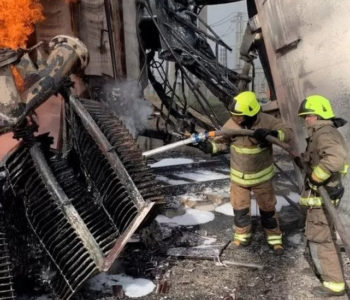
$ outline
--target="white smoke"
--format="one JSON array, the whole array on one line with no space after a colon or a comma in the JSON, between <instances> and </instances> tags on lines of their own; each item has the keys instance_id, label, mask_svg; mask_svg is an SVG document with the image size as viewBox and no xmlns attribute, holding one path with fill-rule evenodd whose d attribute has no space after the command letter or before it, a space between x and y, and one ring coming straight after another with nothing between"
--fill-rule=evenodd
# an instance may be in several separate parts
<instances>
[{"instance_id":1,"label":"white smoke","mask_svg":"<svg viewBox=\"0 0 350 300\"><path fill-rule=\"evenodd\" d=\"M149 127L148 123L149 118L153 111L152 105L143 97L138 84L136 81L130 81L126 82L111 84L106 84L104 87L104 91L106 95L106 100L108 105L123 123L133 136L134 138L141 132L146 128Z\"/></svg>"}]
</instances>

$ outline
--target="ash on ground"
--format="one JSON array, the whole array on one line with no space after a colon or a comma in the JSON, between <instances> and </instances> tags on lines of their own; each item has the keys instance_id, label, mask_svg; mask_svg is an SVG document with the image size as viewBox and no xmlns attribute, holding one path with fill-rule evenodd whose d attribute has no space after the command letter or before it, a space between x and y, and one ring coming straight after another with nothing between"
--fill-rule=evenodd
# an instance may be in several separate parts
<instances>
[{"instance_id":1,"label":"ash on ground","mask_svg":"<svg viewBox=\"0 0 350 300\"><path fill-rule=\"evenodd\" d=\"M152 162L155 173L164 185L167 202L153 223L137 233L129 243L114 268L113 273L120 275L100 275L97 279L93 279L83 293L84 299L127 299L134 298L146 300L161 299L294 299L317 299L310 293L313 287L320 285L309 264L303 231L303 220L296 205L289 205L291 201L297 203L299 195L296 187L291 183L290 179L294 180L293 166L287 157L279 156L278 163L283 172L276 170L275 184L280 222L283 233L285 252L283 256L275 256L266 243L262 228L259 221L259 214L255 200L252 200L252 219L254 231L252 244L245 248L234 248L231 242L233 234L233 212L229 200L229 188L228 167L222 159L222 164L215 162L211 165L208 161L214 158L197 154L172 153L171 157L160 156ZM346 278L350 277L350 260L342 253ZM333 299L347 299L347 297L337 297Z\"/></svg>"}]
</instances>

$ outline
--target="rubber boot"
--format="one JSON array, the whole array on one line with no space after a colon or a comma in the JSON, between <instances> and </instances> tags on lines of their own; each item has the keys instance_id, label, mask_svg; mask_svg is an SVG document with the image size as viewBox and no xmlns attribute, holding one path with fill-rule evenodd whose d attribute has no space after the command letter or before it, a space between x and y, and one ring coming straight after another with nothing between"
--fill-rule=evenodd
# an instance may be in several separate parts
<instances>
[{"instance_id":1,"label":"rubber boot","mask_svg":"<svg viewBox=\"0 0 350 300\"><path fill-rule=\"evenodd\" d=\"M280 256L284 254L284 250L283 245L279 244L275 245L272 246L273 251L276 256Z\"/></svg>"},{"instance_id":2,"label":"rubber boot","mask_svg":"<svg viewBox=\"0 0 350 300\"><path fill-rule=\"evenodd\" d=\"M345 289L339 292L333 291L330 289L324 286L320 286L313 288L312 293L312 294L318 297L326 297L343 296L345 293Z\"/></svg>"}]
</instances>

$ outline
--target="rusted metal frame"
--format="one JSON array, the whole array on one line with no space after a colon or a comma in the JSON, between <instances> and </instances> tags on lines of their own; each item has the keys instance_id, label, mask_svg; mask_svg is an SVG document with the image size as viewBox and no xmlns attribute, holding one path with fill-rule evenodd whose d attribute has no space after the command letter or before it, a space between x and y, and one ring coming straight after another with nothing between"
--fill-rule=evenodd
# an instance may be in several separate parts
<instances>
[{"instance_id":1,"label":"rusted metal frame","mask_svg":"<svg viewBox=\"0 0 350 300\"><path fill-rule=\"evenodd\" d=\"M158 24L154 17L151 9L148 2L147 1L145 6L148 12L151 17L153 22L157 29L166 46L167 46L174 58L178 64L180 69L183 73L184 74L187 81L187 83L192 90L193 93L197 99L202 108L206 113L210 119L216 129L220 127L219 122L215 114L215 113L209 104L206 98L200 90L194 83L190 77L186 73L184 68L181 64L179 59L178 59L177 55L168 42L165 37L164 34ZM210 113L208 113L206 108L204 107L206 106L210 109ZM201 101L204 100L205 104ZM199 97L196 93L199 93ZM201 99L200 101L200 97L203 99Z\"/></svg>"},{"instance_id":2,"label":"rusted metal frame","mask_svg":"<svg viewBox=\"0 0 350 300\"><path fill-rule=\"evenodd\" d=\"M76 233L79 237L92 258L94 262L99 269L102 267L104 258L102 251L92 235L91 234L86 225L72 204L70 200L64 192L57 181L45 159L45 158L38 145L34 144L29 150L34 163L37 169L39 174L50 193L57 203L57 204L61 206L64 214Z\"/></svg>"},{"instance_id":3,"label":"rusted metal frame","mask_svg":"<svg viewBox=\"0 0 350 300\"><path fill-rule=\"evenodd\" d=\"M109 41L110 47L111 62L112 62L113 75L114 79L117 79L117 73L118 75L117 68L117 64L115 52L115 46L114 39L112 22L111 5L110 0L104 0L105 13L106 17L107 28Z\"/></svg>"},{"instance_id":4,"label":"rusted metal frame","mask_svg":"<svg viewBox=\"0 0 350 300\"><path fill-rule=\"evenodd\" d=\"M108 271L114 262L117 257L118 257L128 241L140 225L144 219L148 214L152 208L155 203L153 202L145 202L145 204L139 212L132 223L130 224L126 230L117 240L117 241L114 246L110 251L106 258L105 258L103 266L103 271Z\"/></svg>"},{"instance_id":5,"label":"rusted metal frame","mask_svg":"<svg viewBox=\"0 0 350 300\"><path fill-rule=\"evenodd\" d=\"M95 141L98 147L109 162L113 170L118 174L118 178L127 191L130 196L132 200L138 208L142 208L146 203L135 184L128 173L120 159L114 150L113 146L109 142L94 120L76 96L70 95L69 97L69 101L74 111L79 117L82 123L82 124L89 134Z\"/></svg>"}]
</instances>

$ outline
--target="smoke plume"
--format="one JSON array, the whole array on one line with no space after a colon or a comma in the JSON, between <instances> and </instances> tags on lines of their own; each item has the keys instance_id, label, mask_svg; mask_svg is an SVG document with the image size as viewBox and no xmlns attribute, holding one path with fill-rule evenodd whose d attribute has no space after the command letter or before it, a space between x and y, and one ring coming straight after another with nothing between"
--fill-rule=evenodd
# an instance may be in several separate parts
<instances>
[{"instance_id":1,"label":"smoke plume","mask_svg":"<svg viewBox=\"0 0 350 300\"><path fill-rule=\"evenodd\" d=\"M148 127L148 119L151 114L153 110L151 104L143 98L138 85L136 81L123 82L125 83L108 84L104 86L104 91L107 97L106 97L108 105L124 124L134 137L136 137L143 130Z\"/></svg>"}]
</instances>

